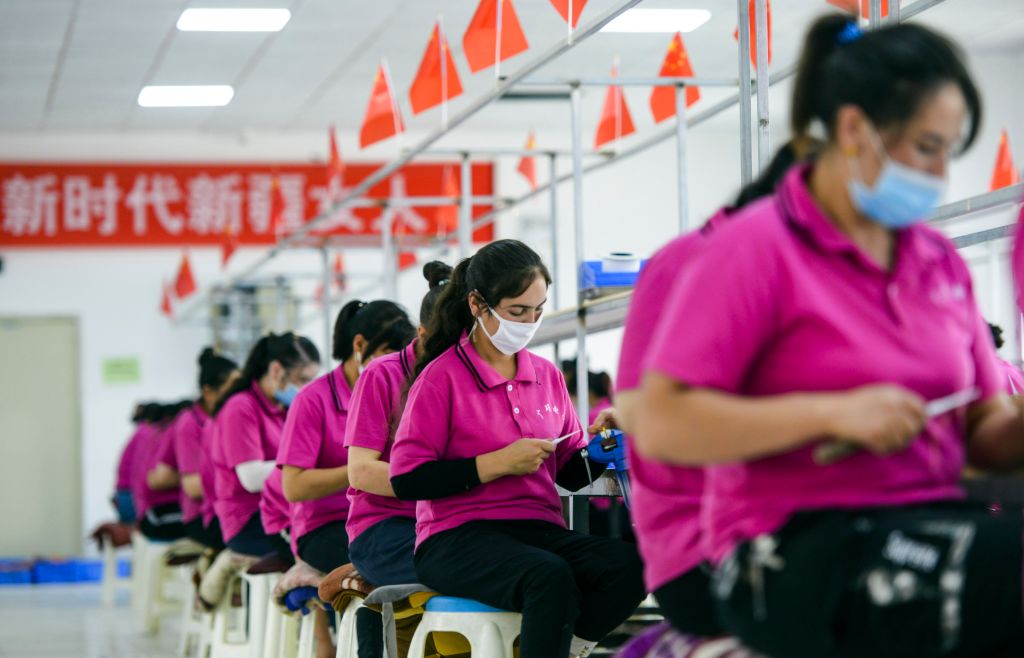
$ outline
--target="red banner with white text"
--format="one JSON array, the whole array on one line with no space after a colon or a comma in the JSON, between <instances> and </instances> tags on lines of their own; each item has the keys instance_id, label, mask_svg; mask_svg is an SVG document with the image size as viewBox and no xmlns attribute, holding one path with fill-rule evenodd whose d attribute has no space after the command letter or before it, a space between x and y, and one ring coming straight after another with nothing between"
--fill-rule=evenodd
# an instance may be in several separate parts
<instances>
[{"instance_id":1,"label":"red banner with white text","mask_svg":"<svg viewBox=\"0 0 1024 658\"><path fill-rule=\"evenodd\" d=\"M276 231L286 234L323 212L382 165L362 163L346 165L342 181L328 179L325 165L152 164L0 163L0 246L113 246L218 245L228 234L240 244L271 244L278 238L272 220L272 190L275 179L283 193L284 211ZM432 238L452 230L452 206L417 207L404 204L405 199L425 196L438 197L452 194L452 178L461 186L459 163L411 164L369 190L369 199L393 199L393 231L399 235ZM324 228L313 234L369 238L379 234L383 210L379 207L354 207L336 211ZM483 162L472 166L472 187L474 196L492 196L494 188L493 164ZM474 241L485 242L493 239L493 224L475 231ZM474 218L492 209L490 204L473 206Z\"/></svg>"}]
</instances>

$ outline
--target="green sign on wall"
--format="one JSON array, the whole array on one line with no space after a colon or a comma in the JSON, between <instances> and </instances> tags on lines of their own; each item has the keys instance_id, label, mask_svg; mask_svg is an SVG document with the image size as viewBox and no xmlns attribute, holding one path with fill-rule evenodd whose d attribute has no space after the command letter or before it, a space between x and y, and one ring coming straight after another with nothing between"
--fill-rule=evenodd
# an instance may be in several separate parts
<instances>
[{"instance_id":1,"label":"green sign on wall","mask_svg":"<svg viewBox=\"0 0 1024 658\"><path fill-rule=\"evenodd\" d=\"M137 383L141 380L140 370L140 366L138 357L112 357L103 359L102 366L102 375L104 384L116 384Z\"/></svg>"}]
</instances>

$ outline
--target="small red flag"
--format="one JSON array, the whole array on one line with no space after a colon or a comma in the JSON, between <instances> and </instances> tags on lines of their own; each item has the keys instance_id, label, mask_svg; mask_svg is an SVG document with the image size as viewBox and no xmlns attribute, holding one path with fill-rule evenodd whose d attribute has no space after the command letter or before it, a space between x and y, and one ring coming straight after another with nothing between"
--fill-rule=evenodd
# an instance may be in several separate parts
<instances>
[{"instance_id":1,"label":"small red flag","mask_svg":"<svg viewBox=\"0 0 1024 658\"><path fill-rule=\"evenodd\" d=\"M416 265L417 259L415 252L409 251L398 251L398 268L400 272Z\"/></svg>"},{"instance_id":2,"label":"small red flag","mask_svg":"<svg viewBox=\"0 0 1024 658\"><path fill-rule=\"evenodd\" d=\"M581 12L586 4L587 0L550 0L552 4L558 12L562 19L568 22L569 20L570 10L572 14L571 26L574 28L577 26Z\"/></svg>"},{"instance_id":3,"label":"small red flag","mask_svg":"<svg viewBox=\"0 0 1024 658\"><path fill-rule=\"evenodd\" d=\"M404 132L404 126L399 108L395 100L389 71L383 59L375 77L373 87L360 132L360 147L365 148L374 143Z\"/></svg>"},{"instance_id":4,"label":"small red flag","mask_svg":"<svg viewBox=\"0 0 1024 658\"><path fill-rule=\"evenodd\" d=\"M756 26L755 0L749 0L749 17L750 25L749 29L750 51L750 59L752 64L756 66L756 41L757 37ZM772 25L770 0L766 0L766 7L768 56L767 58L770 65L773 53L772 40ZM734 40L739 40L738 26L734 32Z\"/></svg>"},{"instance_id":5,"label":"small red flag","mask_svg":"<svg viewBox=\"0 0 1024 658\"><path fill-rule=\"evenodd\" d=\"M160 305L160 310L162 314L168 317L173 317L172 299L171 298L170 286L166 282L162 282L162 293Z\"/></svg>"},{"instance_id":6,"label":"small red flag","mask_svg":"<svg viewBox=\"0 0 1024 658\"><path fill-rule=\"evenodd\" d=\"M314 301L316 305L322 307L323 305L325 295L324 292L324 286L322 282L318 282L313 295Z\"/></svg>"},{"instance_id":7,"label":"small red flag","mask_svg":"<svg viewBox=\"0 0 1024 658\"><path fill-rule=\"evenodd\" d=\"M520 160L517 167L517 172L521 174L528 182L532 190L537 189L535 158L532 156L524 155ZM535 149L535 133L531 130L527 138L525 149L531 151Z\"/></svg>"},{"instance_id":8,"label":"small red flag","mask_svg":"<svg viewBox=\"0 0 1024 658\"><path fill-rule=\"evenodd\" d=\"M680 32L677 32L671 40L659 75L663 77L694 77L694 71ZM675 87L654 87L650 97L650 107L656 123L676 115L676 96ZM687 109L700 99L700 88L692 86L688 86L685 91Z\"/></svg>"},{"instance_id":9,"label":"small red flag","mask_svg":"<svg viewBox=\"0 0 1024 658\"><path fill-rule=\"evenodd\" d=\"M528 49L528 44L511 0L494 0L481 0L463 36L463 49L471 70L474 73L494 65L496 51L500 46L500 61L504 61ZM500 38L497 25L500 21ZM500 44L495 41L500 40Z\"/></svg>"},{"instance_id":10,"label":"small red flag","mask_svg":"<svg viewBox=\"0 0 1024 658\"><path fill-rule=\"evenodd\" d=\"M599 149L602 145L626 136L636 131L621 87L612 85L608 88L595 137L595 148ZM613 67L611 74L615 78L617 74L617 67Z\"/></svg>"},{"instance_id":11,"label":"small red flag","mask_svg":"<svg viewBox=\"0 0 1024 658\"><path fill-rule=\"evenodd\" d=\"M443 33L439 20L435 26L409 93L413 113L417 114L460 95L463 90L447 39Z\"/></svg>"},{"instance_id":12,"label":"small red flag","mask_svg":"<svg viewBox=\"0 0 1024 658\"><path fill-rule=\"evenodd\" d=\"M442 176L442 196L454 198L452 205L437 206L437 229L439 235L450 233L457 229L459 220L459 206L454 200L460 196L460 190L456 175L451 167L445 167Z\"/></svg>"},{"instance_id":13,"label":"small red flag","mask_svg":"<svg viewBox=\"0 0 1024 658\"><path fill-rule=\"evenodd\" d=\"M1001 134L996 161L990 184L990 192L1019 183L1021 180L1019 173L1014 165L1012 154L1009 144L1007 131L1004 129Z\"/></svg>"},{"instance_id":14,"label":"small red flag","mask_svg":"<svg viewBox=\"0 0 1024 658\"><path fill-rule=\"evenodd\" d=\"M271 185L270 222L272 235L278 236L285 232L285 217L286 203L282 188L278 177L274 176L271 181Z\"/></svg>"},{"instance_id":15,"label":"small red flag","mask_svg":"<svg viewBox=\"0 0 1024 658\"><path fill-rule=\"evenodd\" d=\"M828 3L852 14L857 14L859 9L860 15L865 19L870 19L870 0L827 0ZM889 14L889 4L888 0L882 0L881 5L882 18L886 18Z\"/></svg>"},{"instance_id":16,"label":"small red flag","mask_svg":"<svg viewBox=\"0 0 1024 658\"><path fill-rule=\"evenodd\" d=\"M237 249L239 242L230 225L225 225L221 247L221 265L222 269L226 268L230 259Z\"/></svg>"},{"instance_id":17,"label":"small red flag","mask_svg":"<svg viewBox=\"0 0 1024 658\"><path fill-rule=\"evenodd\" d=\"M179 299L184 299L194 293L197 289L189 259L187 254L183 254L181 263L175 279L174 288L175 296Z\"/></svg>"},{"instance_id":18,"label":"small red flag","mask_svg":"<svg viewBox=\"0 0 1024 658\"><path fill-rule=\"evenodd\" d=\"M327 176L328 185L332 186L332 182L336 180L336 185L333 186L336 189L340 188L343 182L344 167L337 142L335 128L332 124L329 129L329 156Z\"/></svg>"},{"instance_id":19,"label":"small red flag","mask_svg":"<svg viewBox=\"0 0 1024 658\"><path fill-rule=\"evenodd\" d=\"M335 285L341 290L343 291L347 289L347 278L344 269L343 259L341 253L336 253L332 268L333 276Z\"/></svg>"}]
</instances>

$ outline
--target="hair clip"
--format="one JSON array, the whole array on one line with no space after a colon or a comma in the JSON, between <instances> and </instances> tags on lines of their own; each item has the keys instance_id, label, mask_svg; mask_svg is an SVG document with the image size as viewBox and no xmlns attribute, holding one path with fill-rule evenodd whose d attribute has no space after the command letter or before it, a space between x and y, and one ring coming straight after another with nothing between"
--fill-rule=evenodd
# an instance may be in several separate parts
<instances>
[{"instance_id":1,"label":"hair clip","mask_svg":"<svg viewBox=\"0 0 1024 658\"><path fill-rule=\"evenodd\" d=\"M442 286L446 285L449 281L449 279L443 279L438 281L437 286Z\"/></svg>"},{"instance_id":2,"label":"hair clip","mask_svg":"<svg viewBox=\"0 0 1024 658\"><path fill-rule=\"evenodd\" d=\"M865 34L863 32L855 20L854 20L847 23L845 27L839 32L837 39L838 43L846 45L859 39Z\"/></svg>"}]
</instances>

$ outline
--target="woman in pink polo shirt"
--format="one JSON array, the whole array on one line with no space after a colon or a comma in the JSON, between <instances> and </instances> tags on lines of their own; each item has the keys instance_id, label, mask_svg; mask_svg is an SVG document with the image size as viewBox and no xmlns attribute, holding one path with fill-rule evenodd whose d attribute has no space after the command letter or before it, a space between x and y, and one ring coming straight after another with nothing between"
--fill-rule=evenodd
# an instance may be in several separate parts
<instances>
[{"instance_id":1,"label":"woman in pink polo shirt","mask_svg":"<svg viewBox=\"0 0 1024 658\"><path fill-rule=\"evenodd\" d=\"M998 355L998 351L1002 348L1005 343L1003 336L1003 331L1001 327L992 323L988 323L994 346L997 351L998 362L1004 378L1005 391L1008 395L1015 396L1024 396L1024 374L1015 366L1005 359Z\"/></svg>"},{"instance_id":2,"label":"woman in pink polo shirt","mask_svg":"<svg viewBox=\"0 0 1024 658\"><path fill-rule=\"evenodd\" d=\"M1024 637L1021 604L1022 523L1019 513L997 515L963 502L959 479L966 461L988 468L1011 467L1024 461L1024 426L1004 395L987 329L976 308L969 272L950 242L922 222L940 198L949 155L957 146L975 140L980 112L979 95L953 43L918 24L887 26L863 35L849 17L830 15L813 24L803 52L792 104L794 134L804 135L813 121L826 127L829 142L813 164L792 169L772 197L753 203L710 236L671 293L648 357L635 439L640 453L667 463L706 466L702 524L708 557L717 565L713 586L721 623L754 649L773 656L1018 656Z\"/></svg>"},{"instance_id":3,"label":"woman in pink polo shirt","mask_svg":"<svg viewBox=\"0 0 1024 658\"><path fill-rule=\"evenodd\" d=\"M267 478L273 470L287 408L300 388L315 378L319 365L317 359L304 348L298 336L289 332L281 335L270 334L261 338L251 350L240 377L221 401L214 419L215 427L211 453L213 458L216 496L215 507L226 545L238 554L260 556L273 552L287 558L292 555L287 541L278 535L269 535L264 531L259 508L261 491Z\"/></svg>"},{"instance_id":4,"label":"woman in pink polo shirt","mask_svg":"<svg viewBox=\"0 0 1024 658\"><path fill-rule=\"evenodd\" d=\"M173 427L175 418L191 401L158 405L153 416L149 419L150 434L141 443L135 455L135 482L133 489L140 532L148 538L163 541L177 540L184 536L179 499L179 484L176 478L166 478L157 469L159 460L173 442Z\"/></svg>"},{"instance_id":5,"label":"woman in pink polo shirt","mask_svg":"<svg viewBox=\"0 0 1024 658\"><path fill-rule=\"evenodd\" d=\"M206 348L199 358L199 376L200 398L178 414L170 431L170 440L166 442L158 454L155 472L150 477L178 487L182 519L185 535L206 546L219 549L224 547L219 524L205 525L202 516L203 491L199 473L199 462L202 450L202 433L205 425L211 421L211 415L219 399L230 387L239 375L236 363L225 357L216 355L212 348Z\"/></svg>"},{"instance_id":6,"label":"woman in pink polo shirt","mask_svg":"<svg viewBox=\"0 0 1024 658\"><path fill-rule=\"evenodd\" d=\"M403 348L412 338L413 329L404 310L392 301L378 300L367 303L356 300L345 305L338 314L333 331L333 357L340 362L335 369L305 387L295 398L286 421L276 462L283 472L283 491L291 506L291 531L301 558L315 568L326 573L348 562L348 538L345 529L349 508L349 476L344 441L346 423L349 416L351 391L364 366L376 357Z\"/></svg>"},{"instance_id":7,"label":"woman in pink polo shirt","mask_svg":"<svg viewBox=\"0 0 1024 658\"><path fill-rule=\"evenodd\" d=\"M118 522L124 524L133 524L136 519L134 503L132 497L132 471L136 458L136 452L139 448L141 440L146 434L143 430L147 407L150 403L137 403L131 420L135 427L131 437L122 450L118 463L114 494L111 501L118 515Z\"/></svg>"},{"instance_id":8,"label":"woman in pink polo shirt","mask_svg":"<svg viewBox=\"0 0 1024 658\"><path fill-rule=\"evenodd\" d=\"M710 570L704 562L699 521L700 501L704 486L703 469L663 463L638 454L632 440L627 443L632 499L631 517L643 561L647 590L654 593L662 612L673 627L681 632L713 637L724 634L715 612L710 590ZM592 422L601 425L620 425L625 431L635 432L644 362L663 311L664 301L674 282L683 275L710 235L745 206L765 196L773 194L778 183L789 169L815 152L820 146L816 139L792 140L781 147L759 177L740 191L732 205L723 207L698 230L674 238L651 257L638 277L625 323L616 383L615 408Z\"/></svg>"},{"instance_id":9,"label":"woman in pink polo shirt","mask_svg":"<svg viewBox=\"0 0 1024 658\"><path fill-rule=\"evenodd\" d=\"M578 490L603 469L581 455L588 440L573 409L559 368L524 349L538 328L551 276L536 253L520 241L500 240L484 246L476 255L459 263L440 297L392 449L390 469L392 487L399 499L418 500L415 563L420 582L444 594L472 598L494 607L522 612L521 653L532 658L558 658L583 654L632 613L644 595L639 558L632 544L566 530L555 484Z\"/></svg>"}]
</instances>

